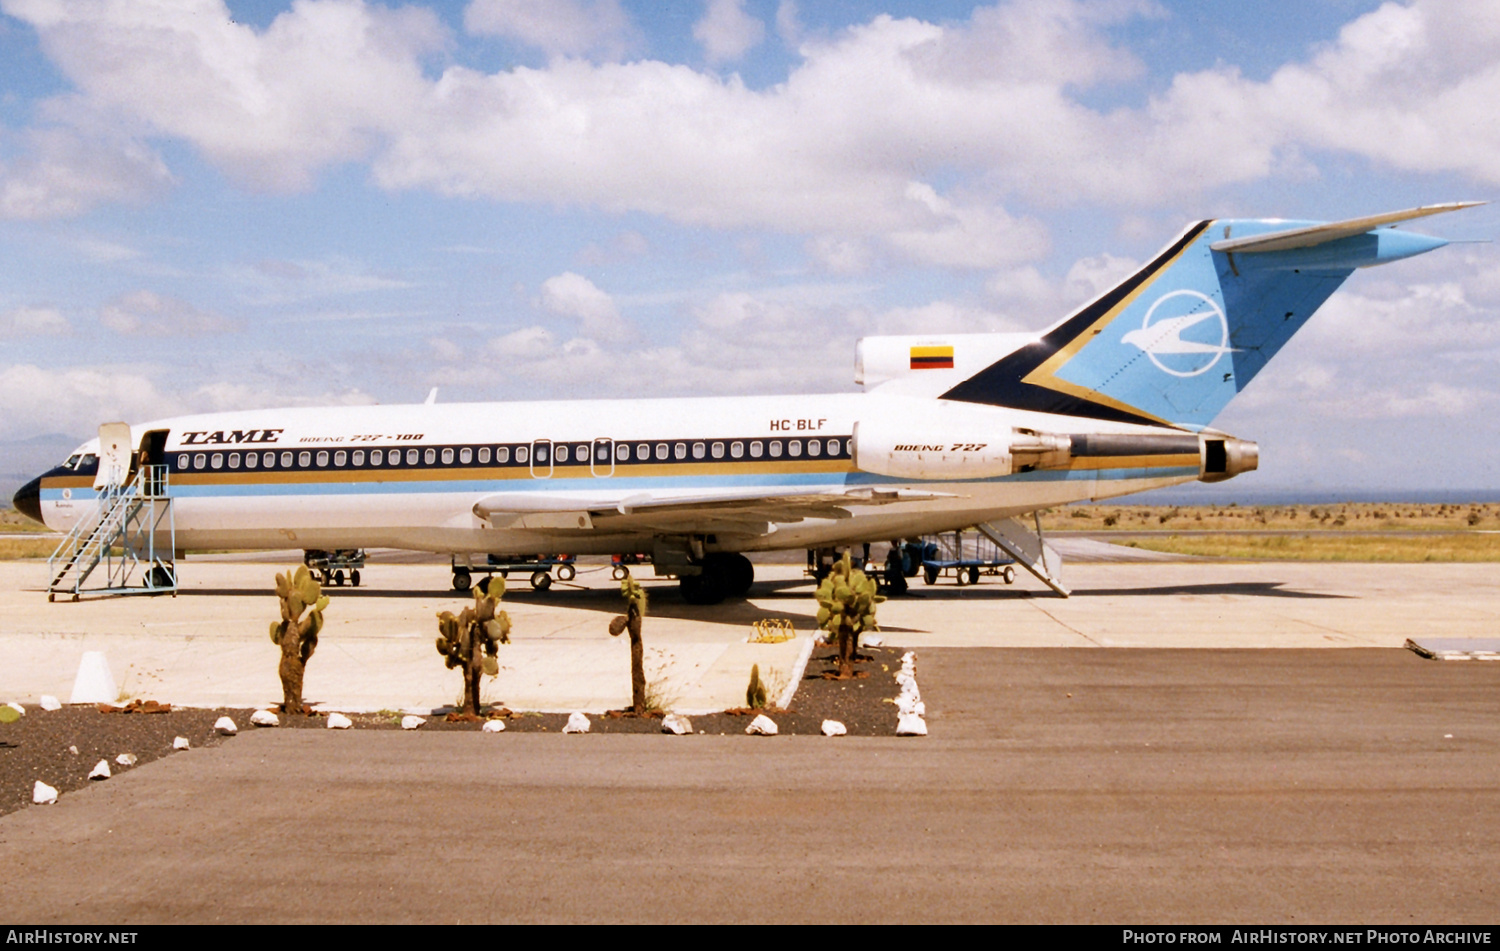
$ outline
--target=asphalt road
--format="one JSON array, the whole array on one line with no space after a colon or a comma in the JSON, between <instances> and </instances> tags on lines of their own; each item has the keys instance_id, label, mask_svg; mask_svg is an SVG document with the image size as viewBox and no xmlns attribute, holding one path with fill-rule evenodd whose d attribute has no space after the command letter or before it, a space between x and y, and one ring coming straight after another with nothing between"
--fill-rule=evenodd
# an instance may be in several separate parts
<instances>
[{"instance_id":1,"label":"asphalt road","mask_svg":"<svg viewBox=\"0 0 1500 951\"><path fill-rule=\"evenodd\" d=\"M919 672L932 736L914 739L483 735L264 731L152 764L45 808L33 807L0 819L0 920L31 923L268 922L739 922L1494 923L1500 907L1500 664L1425 661L1399 650L1111 650L931 648L919 655Z\"/></svg>"}]
</instances>

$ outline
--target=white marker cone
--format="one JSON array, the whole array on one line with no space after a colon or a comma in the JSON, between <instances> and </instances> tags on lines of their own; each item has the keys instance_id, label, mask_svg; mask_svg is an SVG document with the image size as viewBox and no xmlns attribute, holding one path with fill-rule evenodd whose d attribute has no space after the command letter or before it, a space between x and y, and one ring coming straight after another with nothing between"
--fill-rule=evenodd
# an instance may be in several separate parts
<instances>
[{"instance_id":1,"label":"white marker cone","mask_svg":"<svg viewBox=\"0 0 1500 951\"><path fill-rule=\"evenodd\" d=\"M110 671L105 655L99 651L85 651L82 657L69 703L100 703L113 704L118 701L119 691Z\"/></svg>"}]
</instances>

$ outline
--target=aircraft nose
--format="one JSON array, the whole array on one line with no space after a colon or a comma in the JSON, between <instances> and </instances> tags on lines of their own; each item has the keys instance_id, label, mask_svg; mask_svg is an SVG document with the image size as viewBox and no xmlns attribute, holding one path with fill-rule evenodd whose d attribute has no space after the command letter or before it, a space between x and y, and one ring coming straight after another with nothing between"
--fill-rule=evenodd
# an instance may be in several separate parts
<instances>
[{"instance_id":1,"label":"aircraft nose","mask_svg":"<svg viewBox=\"0 0 1500 951\"><path fill-rule=\"evenodd\" d=\"M44 523L40 506L40 490L41 480L39 476L27 483L18 490L13 497L13 505L17 511L40 523Z\"/></svg>"}]
</instances>

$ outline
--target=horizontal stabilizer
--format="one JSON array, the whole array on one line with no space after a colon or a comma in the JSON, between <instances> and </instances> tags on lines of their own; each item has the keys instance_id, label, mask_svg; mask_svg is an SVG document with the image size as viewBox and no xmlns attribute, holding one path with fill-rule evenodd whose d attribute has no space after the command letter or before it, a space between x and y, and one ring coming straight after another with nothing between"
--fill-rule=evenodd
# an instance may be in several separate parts
<instances>
[{"instance_id":1,"label":"horizontal stabilizer","mask_svg":"<svg viewBox=\"0 0 1500 951\"><path fill-rule=\"evenodd\" d=\"M1367 232L1382 225L1459 210L1485 204L1482 200L1429 205L1388 213L1238 238L1228 238L1214 242L1210 246L1212 251L1230 253L1251 253L1281 251L1311 247Z\"/></svg>"}]
</instances>

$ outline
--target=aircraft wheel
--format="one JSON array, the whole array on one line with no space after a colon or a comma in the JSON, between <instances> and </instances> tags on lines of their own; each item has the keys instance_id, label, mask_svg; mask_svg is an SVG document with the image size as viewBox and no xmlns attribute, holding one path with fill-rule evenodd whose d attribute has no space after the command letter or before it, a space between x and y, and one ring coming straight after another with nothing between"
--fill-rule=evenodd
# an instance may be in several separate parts
<instances>
[{"instance_id":1,"label":"aircraft wheel","mask_svg":"<svg viewBox=\"0 0 1500 951\"><path fill-rule=\"evenodd\" d=\"M343 586L345 579L344 572L341 570L337 570L333 572L333 584L337 586Z\"/></svg>"},{"instance_id":2,"label":"aircraft wheel","mask_svg":"<svg viewBox=\"0 0 1500 951\"><path fill-rule=\"evenodd\" d=\"M955 577L956 583L960 586L965 586L969 580L968 572L962 567L957 567L955 570Z\"/></svg>"},{"instance_id":3,"label":"aircraft wheel","mask_svg":"<svg viewBox=\"0 0 1500 951\"><path fill-rule=\"evenodd\" d=\"M977 585L979 582L980 572L978 566L971 566L968 570L968 577L970 585Z\"/></svg>"},{"instance_id":4,"label":"aircraft wheel","mask_svg":"<svg viewBox=\"0 0 1500 951\"><path fill-rule=\"evenodd\" d=\"M1013 584L1015 577L1015 571L1013 566L1007 565L1002 569L1001 576L1005 584Z\"/></svg>"},{"instance_id":5,"label":"aircraft wheel","mask_svg":"<svg viewBox=\"0 0 1500 951\"><path fill-rule=\"evenodd\" d=\"M726 597L742 597L747 594L754 582L754 568L752 563L744 554L720 552L709 554L705 559L704 570L706 575L712 573L720 579L720 585Z\"/></svg>"},{"instance_id":6,"label":"aircraft wheel","mask_svg":"<svg viewBox=\"0 0 1500 951\"><path fill-rule=\"evenodd\" d=\"M454 571L452 582L453 590L461 592L466 592L470 590L472 586L472 578L470 572L465 569L458 569Z\"/></svg>"},{"instance_id":7,"label":"aircraft wheel","mask_svg":"<svg viewBox=\"0 0 1500 951\"><path fill-rule=\"evenodd\" d=\"M679 584L684 599L688 604L701 605L711 605L721 603L727 595L725 580L719 573L712 570L707 562L701 575L680 575Z\"/></svg>"},{"instance_id":8,"label":"aircraft wheel","mask_svg":"<svg viewBox=\"0 0 1500 951\"><path fill-rule=\"evenodd\" d=\"M937 582L939 575L939 569L929 566L923 568L924 581L928 585L932 585Z\"/></svg>"},{"instance_id":9,"label":"aircraft wheel","mask_svg":"<svg viewBox=\"0 0 1500 951\"><path fill-rule=\"evenodd\" d=\"M150 580L151 587L158 588L172 587L173 579L170 571L165 566L159 565L151 569Z\"/></svg>"},{"instance_id":10,"label":"aircraft wheel","mask_svg":"<svg viewBox=\"0 0 1500 951\"><path fill-rule=\"evenodd\" d=\"M623 565L615 565L612 571L612 578L617 581L622 581L630 576L629 569Z\"/></svg>"},{"instance_id":11,"label":"aircraft wheel","mask_svg":"<svg viewBox=\"0 0 1500 951\"><path fill-rule=\"evenodd\" d=\"M564 564L557 568L557 576L560 581L567 582L572 581L576 575L575 569L572 565Z\"/></svg>"},{"instance_id":12,"label":"aircraft wheel","mask_svg":"<svg viewBox=\"0 0 1500 951\"><path fill-rule=\"evenodd\" d=\"M360 584L360 572L356 569L350 571L350 582L353 587L358 587Z\"/></svg>"},{"instance_id":13,"label":"aircraft wheel","mask_svg":"<svg viewBox=\"0 0 1500 951\"><path fill-rule=\"evenodd\" d=\"M549 572L538 570L531 575L530 582L534 590L541 591L545 591L549 589L552 583L552 578Z\"/></svg>"}]
</instances>

